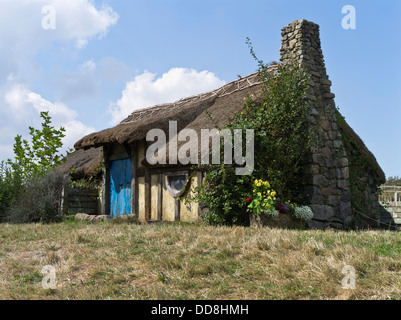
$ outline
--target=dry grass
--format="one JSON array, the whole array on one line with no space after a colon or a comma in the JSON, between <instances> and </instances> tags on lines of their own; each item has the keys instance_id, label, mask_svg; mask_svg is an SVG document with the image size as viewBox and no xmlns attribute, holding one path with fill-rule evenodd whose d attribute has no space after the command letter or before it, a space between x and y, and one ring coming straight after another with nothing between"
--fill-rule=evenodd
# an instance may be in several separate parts
<instances>
[{"instance_id":1,"label":"dry grass","mask_svg":"<svg viewBox=\"0 0 401 320\"><path fill-rule=\"evenodd\" d=\"M182 224L144 225L106 223L94 225L75 222L66 222L52 225L27 224L23 225L0 224L0 299L7 299L400 299L401 234L374 231L360 232L310 231L218 227ZM56 290L44 290L41 285L42 277L41 270L47 264L56 268L57 286ZM352 265L356 270L356 289L344 290L341 285L342 269L345 265Z\"/></svg>"}]
</instances>

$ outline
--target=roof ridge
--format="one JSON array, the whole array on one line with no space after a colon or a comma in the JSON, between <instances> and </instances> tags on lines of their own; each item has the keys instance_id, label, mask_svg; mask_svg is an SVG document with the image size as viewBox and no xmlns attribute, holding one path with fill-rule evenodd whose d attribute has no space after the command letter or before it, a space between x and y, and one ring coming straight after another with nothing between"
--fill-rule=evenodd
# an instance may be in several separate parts
<instances>
[{"instance_id":1,"label":"roof ridge","mask_svg":"<svg viewBox=\"0 0 401 320\"><path fill-rule=\"evenodd\" d=\"M126 118L119 123L121 124L125 124L134 122L142 118L159 111L169 109L174 109L179 108L189 103L196 101L202 101L214 96L218 97L222 97L245 89L262 83L262 81L257 81L252 83L250 80L256 78L259 73L255 72L249 75L232 81L226 84L221 87L209 92L199 94L180 99L174 102L161 104L139 109L134 111ZM226 89L236 84L237 85L236 89L230 92L226 92ZM272 70L277 68L276 64L268 67ZM133 119L128 119L135 116L137 116ZM241 85L245 83L244 87Z\"/></svg>"}]
</instances>

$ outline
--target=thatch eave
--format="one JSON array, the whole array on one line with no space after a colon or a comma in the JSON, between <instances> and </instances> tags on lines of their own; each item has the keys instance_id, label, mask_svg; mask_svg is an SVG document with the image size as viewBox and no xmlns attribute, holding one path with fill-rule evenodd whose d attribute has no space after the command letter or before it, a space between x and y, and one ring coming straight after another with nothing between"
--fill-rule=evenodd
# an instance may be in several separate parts
<instances>
[{"instance_id":1,"label":"thatch eave","mask_svg":"<svg viewBox=\"0 0 401 320\"><path fill-rule=\"evenodd\" d=\"M102 146L98 148L92 148L85 150L83 149L74 151L66 157L66 161L60 164L58 168L65 174L69 174L73 179L90 178L88 177L96 178L100 176L101 172L102 161L103 151Z\"/></svg>"}]
</instances>

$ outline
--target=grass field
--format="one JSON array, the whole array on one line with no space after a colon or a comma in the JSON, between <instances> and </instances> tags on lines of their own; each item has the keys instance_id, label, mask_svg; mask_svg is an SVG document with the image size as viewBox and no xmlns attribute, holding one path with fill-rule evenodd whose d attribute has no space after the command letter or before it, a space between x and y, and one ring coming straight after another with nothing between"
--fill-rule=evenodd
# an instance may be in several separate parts
<instances>
[{"instance_id":1,"label":"grass field","mask_svg":"<svg viewBox=\"0 0 401 320\"><path fill-rule=\"evenodd\" d=\"M7 299L401 299L401 233L380 231L351 232L282 230L265 228L259 229L239 227L218 227L182 224L142 225L123 223L88 224L83 222L66 221L58 224L44 225L34 224L18 225L0 224L0 299ZM52 265L56 272L56 289L43 289L41 269L46 265ZM347 290L342 288L343 270L344 265L352 265L356 271L356 288Z\"/></svg>"}]
</instances>

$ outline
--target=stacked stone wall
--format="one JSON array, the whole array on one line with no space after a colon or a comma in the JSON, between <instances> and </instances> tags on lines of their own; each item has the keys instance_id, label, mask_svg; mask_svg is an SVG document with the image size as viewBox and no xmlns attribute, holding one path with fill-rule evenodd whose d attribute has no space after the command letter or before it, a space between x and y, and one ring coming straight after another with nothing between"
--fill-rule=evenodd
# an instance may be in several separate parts
<instances>
[{"instance_id":1,"label":"stacked stone wall","mask_svg":"<svg viewBox=\"0 0 401 320\"><path fill-rule=\"evenodd\" d=\"M342 136L337 123L334 95L331 91L331 82L326 72L319 34L319 26L306 20L299 20L290 24L282 30L281 62L285 65L291 65L298 64L304 67L311 76L310 86L307 97L309 101L310 108L309 123L311 127L317 128L317 145L311 150L310 163L305 169L306 183L305 195L314 213L314 217L310 224L310 228L348 228L352 222L351 200L350 196L348 159L343 147Z\"/></svg>"}]
</instances>

